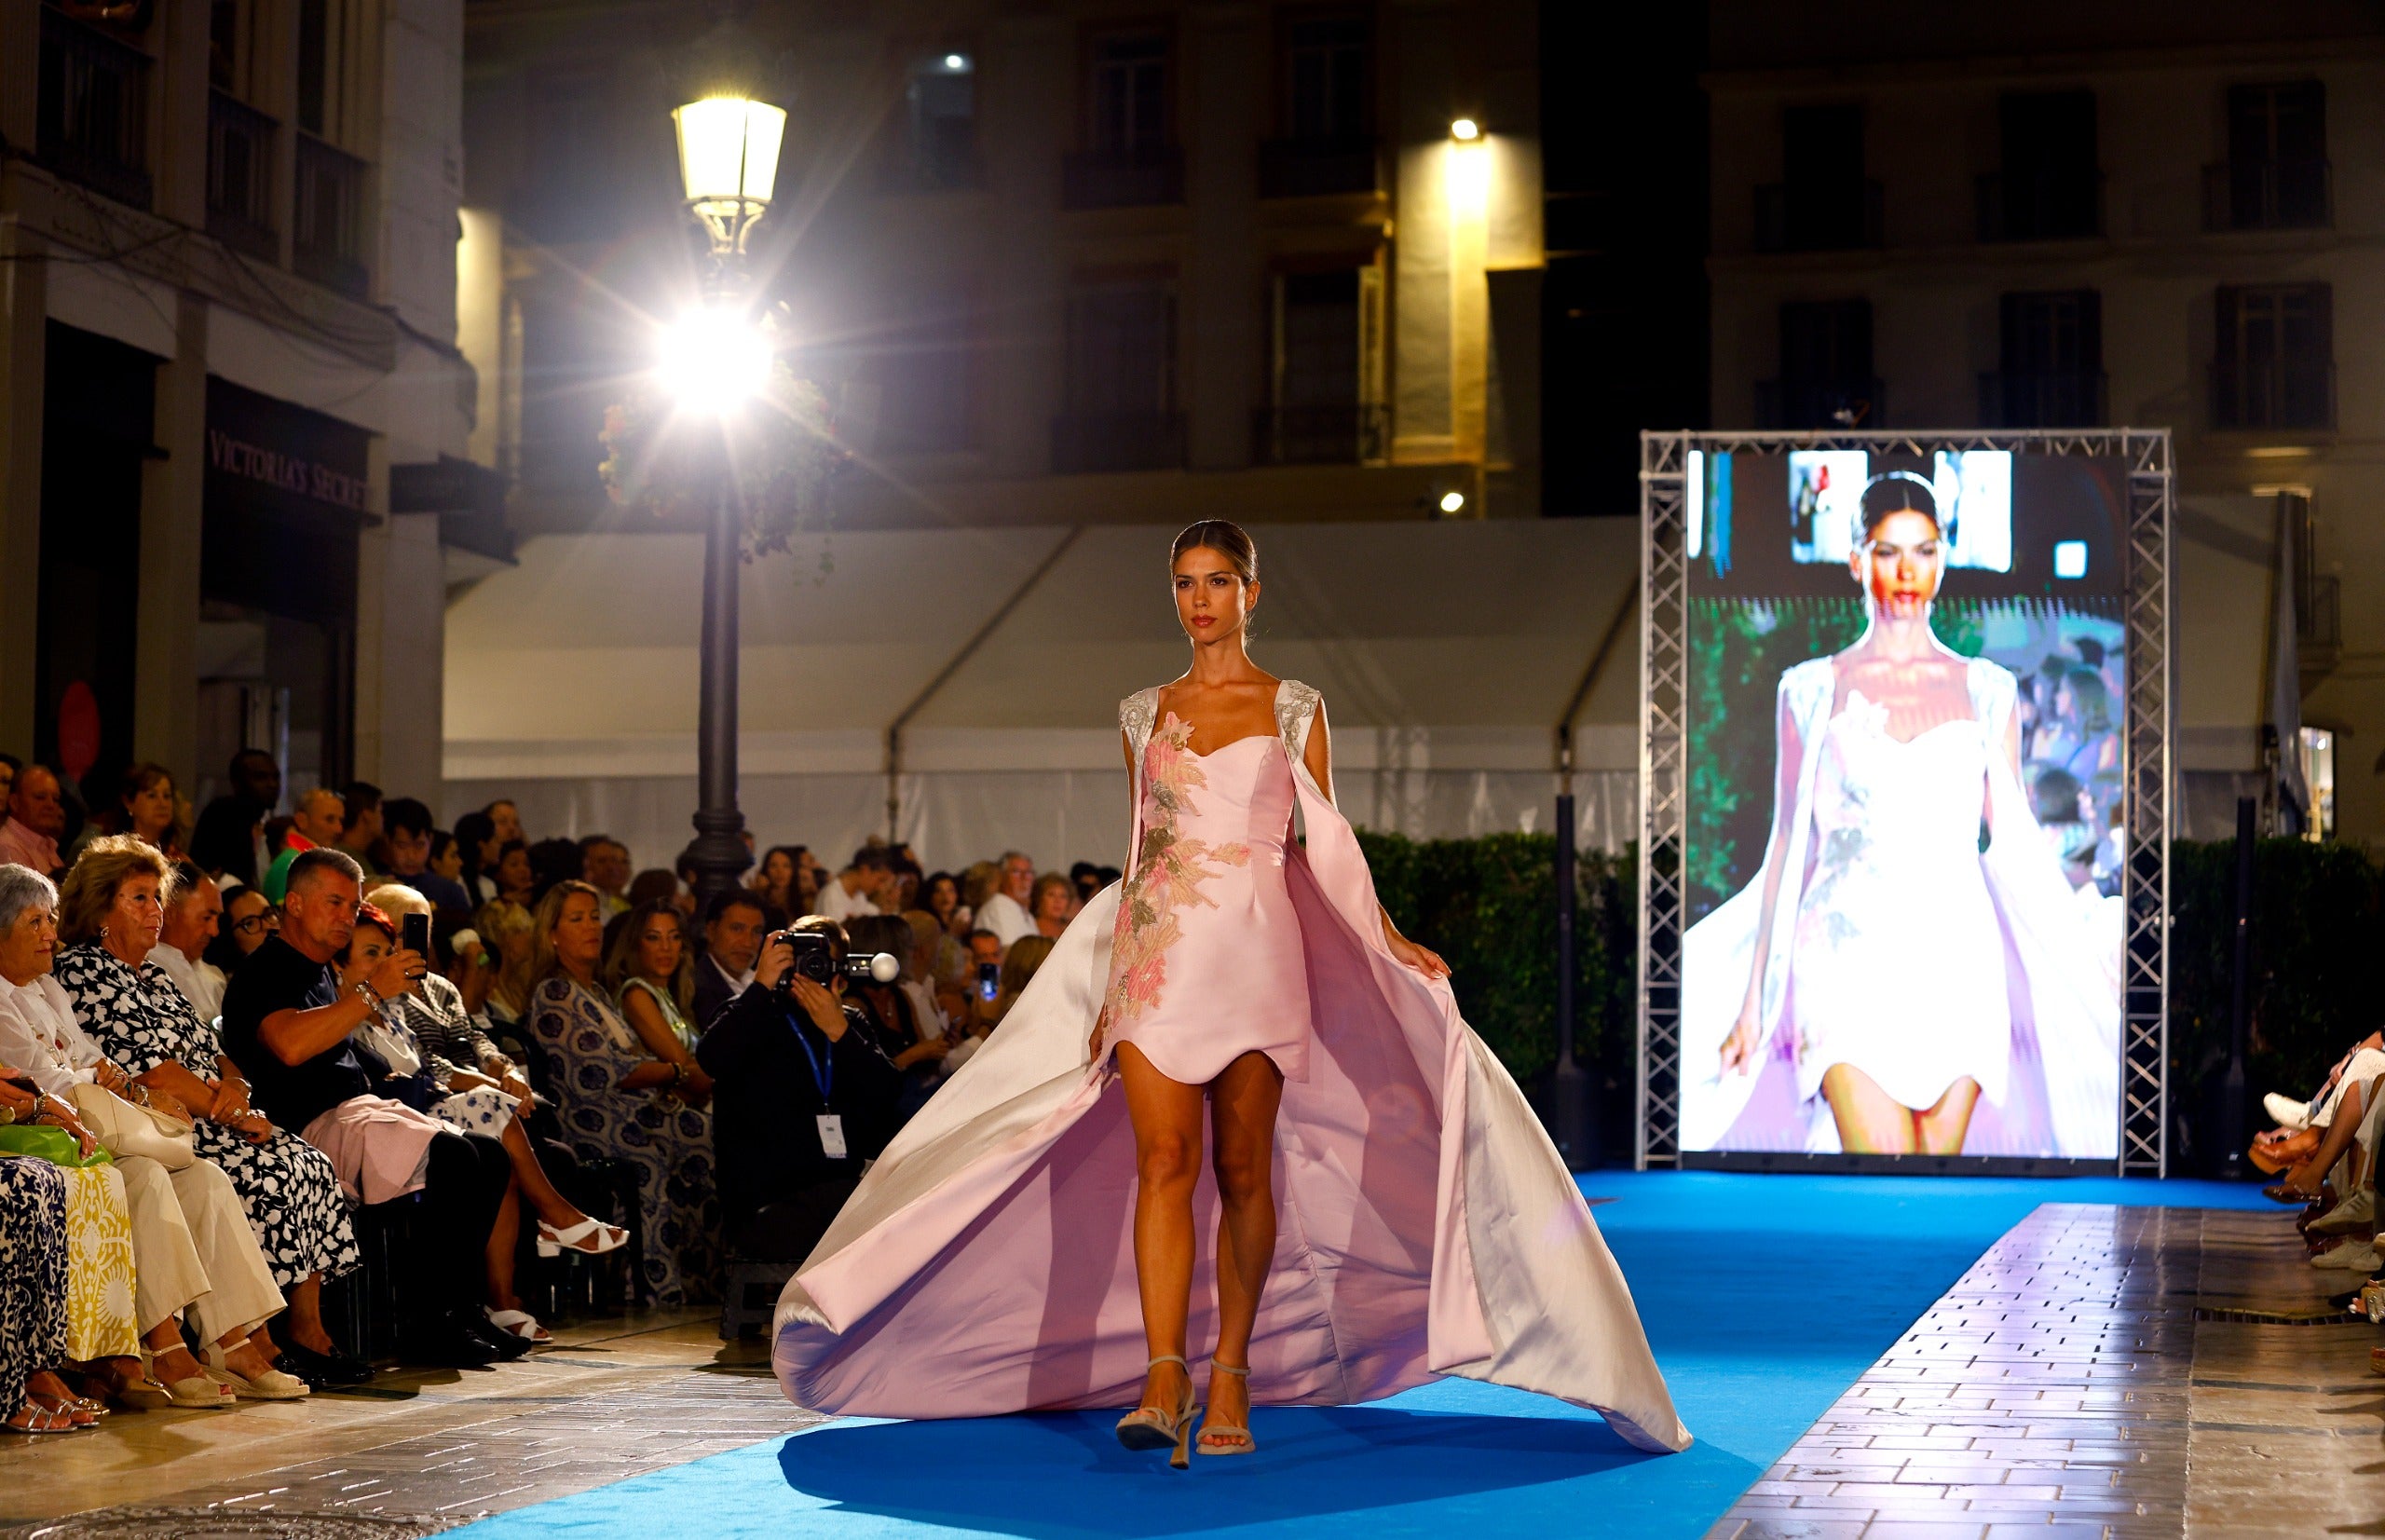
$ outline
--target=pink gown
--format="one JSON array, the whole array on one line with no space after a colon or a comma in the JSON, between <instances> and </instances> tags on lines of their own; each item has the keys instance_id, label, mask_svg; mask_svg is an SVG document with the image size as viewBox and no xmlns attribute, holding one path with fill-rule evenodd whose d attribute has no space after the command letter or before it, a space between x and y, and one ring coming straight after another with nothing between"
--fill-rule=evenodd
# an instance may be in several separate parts
<instances>
[{"instance_id":1,"label":"pink gown","mask_svg":"<svg viewBox=\"0 0 2385 1540\"><path fill-rule=\"evenodd\" d=\"M783 1294L773 1327L773 1368L791 1400L822 1412L920 1418L1135 1405L1147 1364L1131 1232L1136 1179L1133 1133L1111 1050L1131 1041L1171 1078L1205 1083L1244 1051L1266 1051L1286 1072L1273 1165L1278 1239L1251 1337L1253 1402L1330 1406L1372 1400L1450 1373L1548 1394L1600 1411L1634 1446L1664 1452L1688 1444L1623 1280L1574 1180L1506 1071L1460 1016L1446 981L1426 979L1388 954L1371 882L1353 832L1302 759L1322 705L1315 691L1285 680L1275 702L1278 731L1193 756L1183 724L1156 722L1156 689L1124 702L1121 720L1138 768L1130 877L1087 904L1000 1028L890 1144ZM1216 1333L1215 1181L1205 1170L1194 1197L1196 1252L1188 1344L1200 1379ZM1111 1019L1097 1058L1088 1039L1106 1004ZM1297 807L1306 843L1288 838Z\"/></svg>"}]
</instances>

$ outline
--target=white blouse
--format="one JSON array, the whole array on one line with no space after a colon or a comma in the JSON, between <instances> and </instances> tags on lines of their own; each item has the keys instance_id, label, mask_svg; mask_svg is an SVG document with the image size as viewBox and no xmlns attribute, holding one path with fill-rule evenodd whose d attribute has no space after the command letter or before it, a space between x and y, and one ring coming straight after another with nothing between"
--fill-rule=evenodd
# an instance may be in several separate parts
<instances>
[{"instance_id":1,"label":"white blouse","mask_svg":"<svg viewBox=\"0 0 2385 1540\"><path fill-rule=\"evenodd\" d=\"M105 1056L97 1043L81 1029L70 997L52 976L43 974L26 985L17 985L0 976L0 1063L25 1071L47 1094L65 1096L75 1084L95 1083L94 1067Z\"/></svg>"}]
</instances>

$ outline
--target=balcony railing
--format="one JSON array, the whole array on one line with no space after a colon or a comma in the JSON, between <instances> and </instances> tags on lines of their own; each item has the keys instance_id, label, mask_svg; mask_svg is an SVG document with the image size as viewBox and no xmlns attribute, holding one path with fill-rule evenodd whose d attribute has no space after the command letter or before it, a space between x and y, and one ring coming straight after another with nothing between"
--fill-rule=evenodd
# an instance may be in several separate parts
<instances>
[{"instance_id":1,"label":"balcony railing","mask_svg":"<svg viewBox=\"0 0 2385 1540\"><path fill-rule=\"evenodd\" d=\"M1767 429L1802 430L1879 427L1883 418L1884 383L1875 379L1791 379L1758 382L1756 388L1757 427Z\"/></svg>"},{"instance_id":2,"label":"balcony railing","mask_svg":"<svg viewBox=\"0 0 2385 1540\"><path fill-rule=\"evenodd\" d=\"M364 205L369 167L363 161L319 139L301 132L296 144L293 265L299 275L357 299L369 296L370 272L363 256Z\"/></svg>"},{"instance_id":3,"label":"balcony railing","mask_svg":"<svg viewBox=\"0 0 2385 1540\"><path fill-rule=\"evenodd\" d=\"M1181 467L1184 457L1184 416L1179 412L1132 412L1063 415L1053 421L1053 464L1056 473L1131 471Z\"/></svg>"},{"instance_id":4,"label":"balcony railing","mask_svg":"<svg viewBox=\"0 0 2385 1540\"><path fill-rule=\"evenodd\" d=\"M1381 160L1377 138L1370 136L1316 140L1291 139L1269 141L1260 145L1260 196L1271 198L1378 192L1382 185Z\"/></svg>"},{"instance_id":5,"label":"balcony railing","mask_svg":"<svg viewBox=\"0 0 2385 1540\"><path fill-rule=\"evenodd\" d=\"M1128 150L1086 152L1065 157L1063 170L1063 195L1065 206L1072 210L1175 204L1183 201L1183 164L1180 147L1165 145Z\"/></svg>"},{"instance_id":6,"label":"balcony railing","mask_svg":"<svg viewBox=\"0 0 2385 1540\"><path fill-rule=\"evenodd\" d=\"M209 232L230 247L264 261L275 261L279 253L271 185L276 120L225 93L211 90L208 149L207 220Z\"/></svg>"},{"instance_id":7,"label":"balcony railing","mask_svg":"<svg viewBox=\"0 0 2385 1540\"><path fill-rule=\"evenodd\" d=\"M2205 226L2215 231L2311 228L2331 227L2333 221L2331 164L2324 159L2233 160L2204 167Z\"/></svg>"},{"instance_id":8,"label":"balcony railing","mask_svg":"<svg viewBox=\"0 0 2385 1540\"><path fill-rule=\"evenodd\" d=\"M1760 185L1754 189L1756 250L1768 252L1874 249L1884 245L1884 195L1880 181L1860 178L1835 184L1778 184Z\"/></svg>"},{"instance_id":9,"label":"balcony railing","mask_svg":"<svg viewBox=\"0 0 2385 1540\"><path fill-rule=\"evenodd\" d=\"M1364 464L1386 458L1389 434L1389 410L1381 404L1342 404L1261 408L1253 413L1253 459L1261 464Z\"/></svg>"},{"instance_id":10,"label":"balcony railing","mask_svg":"<svg viewBox=\"0 0 2385 1540\"><path fill-rule=\"evenodd\" d=\"M1986 426L2010 429L2096 427L2106 421L2106 377L2101 371L1992 371L1980 375L1980 418Z\"/></svg>"},{"instance_id":11,"label":"balcony railing","mask_svg":"<svg viewBox=\"0 0 2385 1540\"><path fill-rule=\"evenodd\" d=\"M2215 428L2255 429L2332 429L2336 423L2335 373L2331 361L2269 359L2214 365L2212 419Z\"/></svg>"},{"instance_id":12,"label":"balcony railing","mask_svg":"<svg viewBox=\"0 0 2385 1540\"><path fill-rule=\"evenodd\" d=\"M35 157L61 176L125 204L147 210L152 201L152 183L147 162L147 113L151 58L139 48L45 6L40 16Z\"/></svg>"},{"instance_id":13,"label":"balcony railing","mask_svg":"<svg viewBox=\"0 0 2385 1540\"><path fill-rule=\"evenodd\" d=\"M2102 174L2092 169L2067 172L1988 172L1976 178L1976 196L1979 238L1983 241L2023 241L2089 238L2102 235Z\"/></svg>"}]
</instances>

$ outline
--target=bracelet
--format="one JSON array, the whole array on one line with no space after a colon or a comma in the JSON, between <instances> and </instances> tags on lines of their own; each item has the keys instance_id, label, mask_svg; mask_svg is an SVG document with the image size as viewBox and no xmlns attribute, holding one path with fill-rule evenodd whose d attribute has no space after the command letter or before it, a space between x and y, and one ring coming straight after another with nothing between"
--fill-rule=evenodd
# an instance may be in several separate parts
<instances>
[{"instance_id":1,"label":"bracelet","mask_svg":"<svg viewBox=\"0 0 2385 1540\"><path fill-rule=\"evenodd\" d=\"M674 1062L672 1067L673 1074L670 1083L674 1088L680 1085L686 1078L686 1067L683 1063Z\"/></svg>"},{"instance_id":2,"label":"bracelet","mask_svg":"<svg viewBox=\"0 0 2385 1540\"><path fill-rule=\"evenodd\" d=\"M352 987L352 992L359 998L367 999L376 1010L385 1003L385 998L372 984L369 979L359 979Z\"/></svg>"},{"instance_id":3,"label":"bracelet","mask_svg":"<svg viewBox=\"0 0 2385 1540\"><path fill-rule=\"evenodd\" d=\"M14 1125L18 1121L18 1111L13 1106L0 1106L0 1126Z\"/></svg>"}]
</instances>

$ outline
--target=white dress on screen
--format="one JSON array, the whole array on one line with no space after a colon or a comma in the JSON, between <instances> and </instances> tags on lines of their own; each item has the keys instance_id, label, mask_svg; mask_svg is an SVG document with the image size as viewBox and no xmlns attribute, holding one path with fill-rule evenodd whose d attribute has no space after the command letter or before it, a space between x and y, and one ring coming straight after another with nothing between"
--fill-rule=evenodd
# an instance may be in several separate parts
<instances>
[{"instance_id":1,"label":"white dress on screen","mask_svg":"<svg viewBox=\"0 0 2385 1540\"><path fill-rule=\"evenodd\" d=\"M1828 1070L1842 1063L1861 1070L1896 1102L1915 1111L1930 1108L1964 1075L1976 1081L1990 1102L2004 1100L2010 1056L2011 1015L2006 993L2002 935L1978 853L1990 743L1976 718L1942 722L1905 743L1887 731L1888 710L1853 690L1824 732L1813 799L1814 857L1793 920L1790 995L1799 1099L1814 1098Z\"/></svg>"},{"instance_id":2,"label":"white dress on screen","mask_svg":"<svg viewBox=\"0 0 2385 1540\"><path fill-rule=\"evenodd\" d=\"M1779 681L1778 713L1785 753L1803 748L1776 776L1788 806L1765 855L1780 871L1769 949L1759 964L1754 947L1763 918L1765 871L1684 934L1681 1001L1681 1149L1838 1151L1835 1124L1818 1086L1832 1062L1855 1063L1904 1106L1927 1107L1965 1073L1983 1085L1964 1152L2087 1158L2115 1157L2119 1136L2120 899L2088 905L2068 885L2003 749L2018 693L2013 675L1984 658L1966 661L1970 717L1943 724L1905 744L1887 737L1883 712L1855 693L1834 718L1834 661L1825 656L1789 668ZM1718 1059L1759 966L1759 1041L1748 1072L1721 1072ZM1994 836L1980 849L1983 811Z\"/></svg>"}]
</instances>

